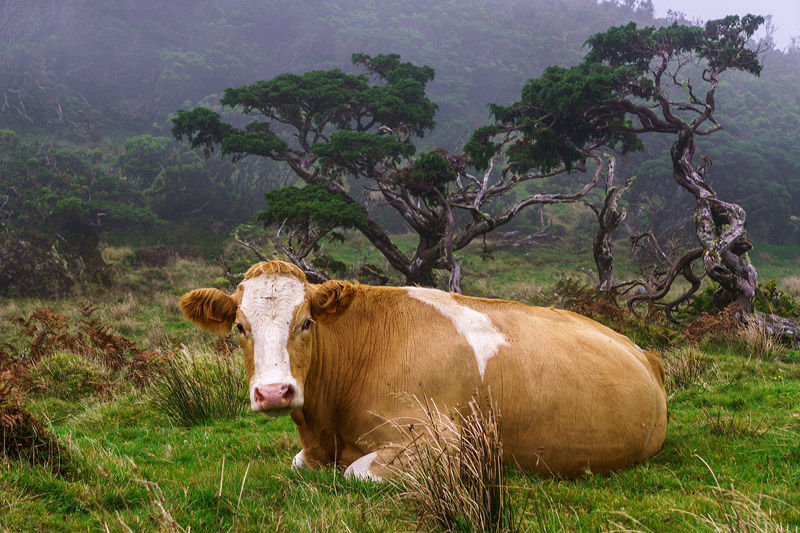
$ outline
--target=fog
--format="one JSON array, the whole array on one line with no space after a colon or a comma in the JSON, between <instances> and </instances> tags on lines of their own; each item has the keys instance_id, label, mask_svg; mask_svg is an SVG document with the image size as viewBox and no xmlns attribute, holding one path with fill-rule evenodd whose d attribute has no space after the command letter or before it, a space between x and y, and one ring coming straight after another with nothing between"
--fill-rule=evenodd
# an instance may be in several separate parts
<instances>
[{"instance_id":1,"label":"fog","mask_svg":"<svg viewBox=\"0 0 800 533\"><path fill-rule=\"evenodd\" d=\"M685 13L689 20L709 20L723 17L731 14L742 15L750 13L763 16L772 15L772 22L775 28L774 37L778 49L783 49L790 45L792 36L800 36L800 0L763 0L756 2L752 0L653 0L657 17L663 17L667 15L668 10Z\"/></svg>"}]
</instances>

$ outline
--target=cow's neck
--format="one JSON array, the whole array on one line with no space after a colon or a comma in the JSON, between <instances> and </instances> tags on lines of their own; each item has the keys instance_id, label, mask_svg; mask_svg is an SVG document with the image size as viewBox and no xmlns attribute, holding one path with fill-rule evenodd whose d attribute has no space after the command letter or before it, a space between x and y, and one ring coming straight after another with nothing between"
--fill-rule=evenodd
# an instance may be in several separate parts
<instances>
[{"instance_id":1,"label":"cow's neck","mask_svg":"<svg viewBox=\"0 0 800 533\"><path fill-rule=\"evenodd\" d=\"M306 379L306 404L303 409L305 421L310 431L319 432L334 427L341 427L341 422L355 409L364 409L362 394L368 387L367 380L375 378L381 374L379 357L385 357L390 351L385 348L392 338L382 326L390 317L391 305L379 293L387 289L373 289L364 287L359 293L342 316L332 324L320 324L312 351L312 361Z\"/></svg>"}]
</instances>

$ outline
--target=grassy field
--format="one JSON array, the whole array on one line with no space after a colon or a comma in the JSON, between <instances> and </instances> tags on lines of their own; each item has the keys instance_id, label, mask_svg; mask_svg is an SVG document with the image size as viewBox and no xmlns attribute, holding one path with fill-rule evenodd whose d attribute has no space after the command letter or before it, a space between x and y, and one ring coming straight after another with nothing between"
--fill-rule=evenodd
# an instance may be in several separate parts
<instances>
[{"instance_id":1,"label":"grassy field","mask_svg":"<svg viewBox=\"0 0 800 533\"><path fill-rule=\"evenodd\" d=\"M0 466L0 530L15 531L402 531L429 530L432 524L422 523L400 488L391 485L352 482L333 469L295 472L289 466L300 445L296 432L289 418L274 421L249 413L190 427L181 426L159 408L159 380L140 387L128 368L111 369L102 360L63 352L45 355L32 367L26 407L58 437L65 467L58 475L49 464L34 466L4 457ZM512 504L517 508L522 531L795 531L800 523L800 363L795 352L768 351L758 354L741 335L723 331L694 346L675 342L662 348L668 372L670 423L664 449L651 460L615 474L572 481L544 480L512 470L509 477ZM128 268L129 249L106 249L106 258L116 266L115 286L109 291L61 301L16 300L0 303L0 318L20 317L44 307L78 321L80 300L102 306L96 316L142 348L202 362L221 358L217 339L188 324L180 315L177 298L188 289L219 283L221 268L199 260L179 259L166 268ZM494 251L494 259L484 263L477 248L465 255L465 293L540 301L553 291L548 288L563 275L593 265L588 254L547 248L530 252ZM768 249L765 256L752 258L776 277L796 276L796 250ZM0 341L21 346L27 341L17 326L3 320ZM367 250L355 246L335 250L341 259L363 258ZM238 371L244 404L244 380Z\"/></svg>"}]
</instances>

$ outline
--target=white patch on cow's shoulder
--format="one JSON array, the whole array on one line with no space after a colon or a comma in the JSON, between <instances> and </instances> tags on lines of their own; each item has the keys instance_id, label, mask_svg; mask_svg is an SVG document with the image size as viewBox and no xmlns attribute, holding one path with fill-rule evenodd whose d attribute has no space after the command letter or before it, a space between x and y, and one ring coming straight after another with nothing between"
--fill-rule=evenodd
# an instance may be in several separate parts
<instances>
[{"instance_id":1,"label":"white patch on cow's shoulder","mask_svg":"<svg viewBox=\"0 0 800 533\"><path fill-rule=\"evenodd\" d=\"M448 293L432 289L413 287L407 287L406 289L411 297L430 305L452 321L459 333L463 335L472 348L476 359L480 376L483 381L486 367L489 359L496 354L500 346L507 345L507 340L494 325L487 315L460 304Z\"/></svg>"},{"instance_id":2,"label":"white patch on cow's shoulder","mask_svg":"<svg viewBox=\"0 0 800 533\"><path fill-rule=\"evenodd\" d=\"M291 468L298 470L307 468L308 464L305 460L304 454L304 450L301 450L293 459L291 464Z\"/></svg>"},{"instance_id":3,"label":"white patch on cow's shoulder","mask_svg":"<svg viewBox=\"0 0 800 533\"><path fill-rule=\"evenodd\" d=\"M302 405L302 391L297 382L291 374L289 354L287 348L291 322L296 307L305 300L305 284L294 276L260 275L248 279L242 282L243 293L240 309L250 323L254 344L254 373L250 386L251 403L254 411L259 410L253 392L256 385L288 384L296 388L294 403Z\"/></svg>"},{"instance_id":4,"label":"white patch on cow's shoulder","mask_svg":"<svg viewBox=\"0 0 800 533\"><path fill-rule=\"evenodd\" d=\"M344 473L345 477L361 480L376 481L380 481L383 479L371 471L370 468L377 455L377 452L372 452L359 458L348 466Z\"/></svg>"}]
</instances>

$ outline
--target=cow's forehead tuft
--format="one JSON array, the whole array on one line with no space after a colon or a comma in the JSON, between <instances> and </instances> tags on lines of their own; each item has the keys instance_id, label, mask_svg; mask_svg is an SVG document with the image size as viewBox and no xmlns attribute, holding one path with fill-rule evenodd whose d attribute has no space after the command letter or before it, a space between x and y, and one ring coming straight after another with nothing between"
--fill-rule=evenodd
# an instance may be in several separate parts
<instances>
[{"instance_id":1,"label":"cow's forehead tuft","mask_svg":"<svg viewBox=\"0 0 800 533\"><path fill-rule=\"evenodd\" d=\"M245 275L244 280L250 279L254 277L263 275L267 276L275 274L280 275L288 275L296 277L305 284L307 280L303 271L293 264L278 260L261 262L251 266Z\"/></svg>"}]
</instances>

